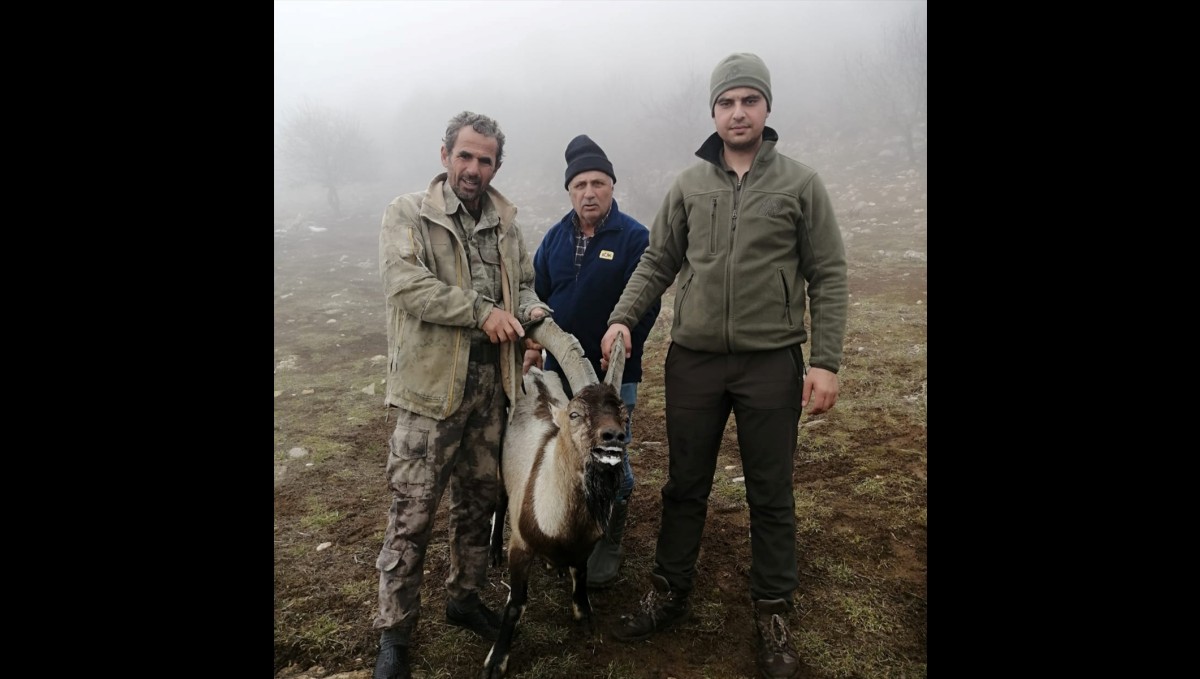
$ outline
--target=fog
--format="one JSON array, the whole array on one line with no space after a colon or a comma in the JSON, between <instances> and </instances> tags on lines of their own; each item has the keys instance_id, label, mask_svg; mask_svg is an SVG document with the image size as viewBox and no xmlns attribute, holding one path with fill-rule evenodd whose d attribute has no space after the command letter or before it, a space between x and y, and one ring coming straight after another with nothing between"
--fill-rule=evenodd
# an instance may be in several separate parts
<instances>
[{"instance_id":1,"label":"fog","mask_svg":"<svg viewBox=\"0 0 1200 679\"><path fill-rule=\"evenodd\" d=\"M356 122L379 159L371 180L348 183L343 190L343 206L380 213L393 195L423 189L441 169L438 152L448 119L464 109L486 114L498 120L507 137L502 165L492 184L523 207L543 200L557 203L538 218L557 217L569 207L562 189L565 144L577 134L586 133L603 147L616 167L616 200L637 205L647 223L669 177L694 160L693 152L713 130L707 106L709 72L720 59L733 52L750 51L762 57L772 72L773 104L768 124L780 133L780 143L805 162L804 151L821 154L874 126L845 71L854 59L879 59L890 27L908 16L926 17L926 2L900 0L735 2L681 1L460 2L279 0L274 3L274 119L277 148L281 124L304 102L332 110ZM294 210L307 197L321 202L324 190L286 179L276 155L276 212Z\"/></svg>"}]
</instances>

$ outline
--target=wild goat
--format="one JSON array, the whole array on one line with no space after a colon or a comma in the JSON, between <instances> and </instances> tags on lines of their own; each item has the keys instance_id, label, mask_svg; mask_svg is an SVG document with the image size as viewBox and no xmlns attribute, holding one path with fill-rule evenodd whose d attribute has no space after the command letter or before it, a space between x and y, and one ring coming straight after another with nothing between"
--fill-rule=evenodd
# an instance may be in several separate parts
<instances>
[{"instance_id":1,"label":"wild goat","mask_svg":"<svg viewBox=\"0 0 1200 679\"><path fill-rule=\"evenodd\" d=\"M506 673L514 633L527 601L530 570L537 557L572 574L573 617L584 622L590 635L595 633L587 587L587 562L596 542L607 533L612 507L623 478L622 459L628 444L626 429L627 412L619 394L625 357L623 341L615 342L604 383L599 381L578 340L548 318L527 330L527 335L542 344L560 363L574 396L568 400L557 373L531 368L524 378L523 387L505 435L501 459L503 490L494 520L491 553L493 566L501 563L503 530L506 513L509 524L508 561L510 572L510 594L503 611L499 635L485 661L484 679L498 679Z\"/></svg>"}]
</instances>

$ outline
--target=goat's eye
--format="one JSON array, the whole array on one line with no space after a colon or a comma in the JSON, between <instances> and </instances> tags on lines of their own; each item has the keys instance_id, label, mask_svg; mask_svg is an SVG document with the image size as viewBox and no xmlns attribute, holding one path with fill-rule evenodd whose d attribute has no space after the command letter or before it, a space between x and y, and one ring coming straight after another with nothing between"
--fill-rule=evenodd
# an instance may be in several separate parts
<instances>
[{"instance_id":1,"label":"goat's eye","mask_svg":"<svg viewBox=\"0 0 1200 679\"><path fill-rule=\"evenodd\" d=\"M582 414L576 411L571 411L569 417L572 419L578 419Z\"/></svg>"}]
</instances>

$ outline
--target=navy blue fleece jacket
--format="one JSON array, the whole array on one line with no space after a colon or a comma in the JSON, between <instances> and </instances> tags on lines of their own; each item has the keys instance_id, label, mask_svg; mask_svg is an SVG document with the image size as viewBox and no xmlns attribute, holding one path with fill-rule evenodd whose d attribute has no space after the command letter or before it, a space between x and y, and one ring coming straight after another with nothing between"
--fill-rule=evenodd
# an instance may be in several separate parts
<instances>
[{"instance_id":1,"label":"navy blue fleece jacket","mask_svg":"<svg viewBox=\"0 0 1200 679\"><path fill-rule=\"evenodd\" d=\"M573 209L546 233L533 258L535 277L534 288L539 298L553 309L555 322L579 340L597 375L602 379L600 342L608 327L608 318L649 242L649 230L635 219L620 211L614 200L608 217L590 242L577 275L574 263L575 242ZM662 303L655 301L632 329L632 355L625 363L622 383L636 383L642 380L641 360L645 341L658 315ZM548 354L545 365L565 378L556 360Z\"/></svg>"}]
</instances>

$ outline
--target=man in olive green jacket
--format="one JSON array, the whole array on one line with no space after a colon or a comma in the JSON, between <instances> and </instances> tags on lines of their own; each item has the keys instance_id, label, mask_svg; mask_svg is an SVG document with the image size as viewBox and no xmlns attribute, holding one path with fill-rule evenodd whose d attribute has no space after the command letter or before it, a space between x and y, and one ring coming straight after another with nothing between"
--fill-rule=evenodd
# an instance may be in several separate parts
<instances>
[{"instance_id":1,"label":"man in olive green jacket","mask_svg":"<svg viewBox=\"0 0 1200 679\"><path fill-rule=\"evenodd\" d=\"M776 151L777 133L766 125L772 95L769 70L757 55L736 52L717 64L710 81L710 110L716 129L695 154L702 160L684 171L674 181L651 228L650 242L608 320L610 326L600 345L606 360L617 332L624 335L627 356L631 327L671 284L677 282L671 340L664 370L670 477L662 492L662 517L650 590L641 610L627 618L615 635L624 642L641 639L687 620L716 459L729 413L734 413L750 511L752 559L749 587L758 631L758 665L763 678L794 678L800 669L787 621L798 582L792 478L799 419L803 406L820 415L836 403L848 303L847 271L842 239L827 191L815 170ZM805 369L801 345L811 338L809 369ZM811 317L811 337L805 327L806 296Z\"/></svg>"},{"instance_id":2,"label":"man in olive green jacket","mask_svg":"<svg viewBox=\"0 0 1200 679\"><path fill-rule=\"evenodd\" d=\"M504 136L494 119L464 111L450 120L440 153L446 172L435 177L426 191L401 196L388 205L382 221L379 250L387 313L388 359L386 405L397 407L396 427L389 441L387 473L393 497L377 566L380 574L375 629L383 630L373 679L409 679L409 646L420 615L424 560L441 494L449 487L448 534L451 567L446 582L446 621L493 641L498 635L500 617L483 603L478 592L485 586L491 524L500 491L499 458L502 434L521 380L524 354L522 323L544 316L548 310L533 291L534 270L516 219L517 208L489 185L502 162Z\"/></svg>"}]
</instances>

